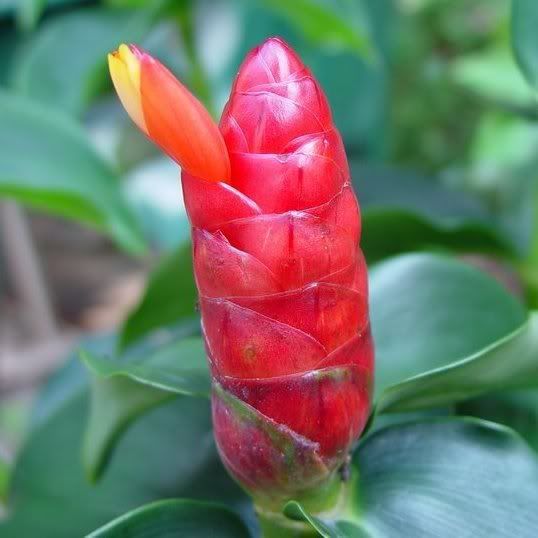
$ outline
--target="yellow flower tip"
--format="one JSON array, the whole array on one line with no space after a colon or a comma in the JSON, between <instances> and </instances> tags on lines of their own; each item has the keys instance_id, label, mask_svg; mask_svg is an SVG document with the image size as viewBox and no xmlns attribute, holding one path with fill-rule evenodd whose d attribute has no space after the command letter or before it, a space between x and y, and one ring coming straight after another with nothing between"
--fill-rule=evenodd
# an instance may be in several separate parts
<instances>
[{"instance_id":1,"label":"yellow flower tip","mask_svg":"<svg viewBox=\"0 0 538 538\"><path fill-rule=\"evenodd\" d=\"M144 117L141 99L140 84L140 52L134 47L121 44L117 51L108 54L108 61L111 77L117 93L124 107L132 119L138 126L142 130L147 134L148 131Z\"/></svg>"}]
</instances>

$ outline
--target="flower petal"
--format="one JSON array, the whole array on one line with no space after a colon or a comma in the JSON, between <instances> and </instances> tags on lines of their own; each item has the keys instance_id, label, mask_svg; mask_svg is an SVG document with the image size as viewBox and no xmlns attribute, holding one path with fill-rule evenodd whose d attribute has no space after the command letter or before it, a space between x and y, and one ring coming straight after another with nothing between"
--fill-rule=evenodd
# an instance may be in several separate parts
<instances>
[{"instance_id":1,"label":"flower petal","mask_svg":"<svg viewBox=\"0 0 538 538\"><path fill-rule=\"evenodd\" d=\"M119 49L108 55L109 69L114 86L122 104L132 119L143 132L147 133L147 127L144 118L142 107L140 92L140 63L138 59L127 45L121 44Z\"/></svg>"}]
</instances>

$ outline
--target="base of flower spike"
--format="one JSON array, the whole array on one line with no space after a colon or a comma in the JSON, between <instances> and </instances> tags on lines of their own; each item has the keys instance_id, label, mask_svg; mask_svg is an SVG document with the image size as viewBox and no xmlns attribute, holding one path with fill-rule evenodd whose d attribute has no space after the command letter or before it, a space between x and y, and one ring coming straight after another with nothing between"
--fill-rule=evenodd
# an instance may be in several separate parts
<instances>
[{"instance_id":1,"label":"base of flower spike","mask_svg":"<svg viewBox=\"0 0 538 538\"><path fill-rule=\"evenodd\" d=\"M320 445L273 421L223 388L219 383L214 383L212 401L214 431L220 456L228 470L241 486L246 489L253 498L258 510L262 512L280 514L285 504L290 500L298 500L315 513L330 510L338 503L344 483L340 471L346 457L329 458L320 454Z\"/></svg>"},{"instance_id":2,"label":"base of flower spike","mask_svg":"<svg viewBox=\"0 0 538 538\"><path fill-rule=\"evenodd\" d=\"M322 487L306 496L295 498L294 503L299 503L304 509L322 519L345 518L347 514L352 512L353 508L357 506L358 502L354 495L358 479L357 472L353 472L345 481L340 473ZM264 507L257 505L255 507L260 525L262 538L314 538L319 536L319 532L315 530L310 524L287 517L288 506L283 507L278 511L269 511Z\"/></svg>"}]
</instances>

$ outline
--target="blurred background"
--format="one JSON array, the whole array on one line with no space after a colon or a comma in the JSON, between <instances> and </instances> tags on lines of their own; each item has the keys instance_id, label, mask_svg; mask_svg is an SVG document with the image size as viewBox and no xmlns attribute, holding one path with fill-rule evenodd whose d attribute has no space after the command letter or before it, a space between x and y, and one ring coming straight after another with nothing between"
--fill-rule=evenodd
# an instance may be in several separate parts
<instances>
[{"instance_id":1,"label":"blurred background","mask_svg":"<svg viewBox=\"0 0 538 538\"><path fill-rule=\"evenodd\" d=\"M527 23L511 19L511 0L44 0L0 0L0 462L12 462L24 435L37 388L83 342L119 338L124 344L175 319L166 306L174 302L195 316L188 256L188 225L182 203L178 169L133 127L113 93L106 66L106 53L122 42L137 42L172 69L218 118L228 95L233 75L246 51L269 36L280 35L296 48L325 88L347 149L364 217L364 250L370 264L396 253L425 249L452 253L491 273L531 307L538 304L538 226L537 211L538 111L535 94L518 67L513 51L511 25ZM148 289L161 291L151 315L141 315L147 302ZM518 57L525 73L525 52ZM523 42L529 34L522 30L518 35Z\"/></svg>"}]
</instances>

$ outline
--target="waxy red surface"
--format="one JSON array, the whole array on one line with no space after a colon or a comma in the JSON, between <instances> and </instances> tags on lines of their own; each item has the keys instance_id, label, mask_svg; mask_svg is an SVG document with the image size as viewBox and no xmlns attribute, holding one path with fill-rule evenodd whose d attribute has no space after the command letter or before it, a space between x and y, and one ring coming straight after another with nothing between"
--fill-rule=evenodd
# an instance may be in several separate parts
<instances>
[{"instance_id":1,"label":"waxy red surface","mask_svg":"<svg viewBox=\"0 0 538 538\"><path fill-rule=\"evenodd\" d=\"M329 105L320 86L295 53L281 39L271 38L248 54L239 72L219 126L229 153L231 173L228 183L205 181L184 172L183 188L186 207L193 227L194 270L199 291L204 334L212 372L217 387L213 407L216 440L225 463L238 480L250 489L295 490L305 489L328 477L345 459L350 447L364 428L370 408L374 356L368 318L368 297L366 267L359 245L361 229L359 207L350 183L349 170L342 141L333 123ZM294 481L285 477L290 473L290 456L297 467L308 461L308 469L293 471Z\"/></svg>"}]
</instances>

